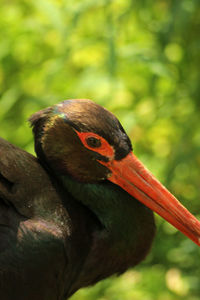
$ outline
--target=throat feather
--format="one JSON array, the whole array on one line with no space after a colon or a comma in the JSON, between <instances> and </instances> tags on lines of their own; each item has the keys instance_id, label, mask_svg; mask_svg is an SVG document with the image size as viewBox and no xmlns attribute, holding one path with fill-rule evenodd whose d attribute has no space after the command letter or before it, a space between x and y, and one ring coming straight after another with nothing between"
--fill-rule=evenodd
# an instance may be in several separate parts
<instances>
[{"instance_id":1,"label":"throat feather","mask_svg":"<svg viewBox=\"0 0 200 300\"><path fill-rule=\"evenodd\" d=\"M104 181L99 183L82 183L74 180L67 176L62 176L61 179L65 187L72 196L90 209L96 216L107 232L108 237L115 247L121 251L129 249L133 254L141 242L142 239L146 240L150 245L154 235L155 228L153 214L149 209L132 197L118 186L108 181Z\"/></svg>"}]
</instances>

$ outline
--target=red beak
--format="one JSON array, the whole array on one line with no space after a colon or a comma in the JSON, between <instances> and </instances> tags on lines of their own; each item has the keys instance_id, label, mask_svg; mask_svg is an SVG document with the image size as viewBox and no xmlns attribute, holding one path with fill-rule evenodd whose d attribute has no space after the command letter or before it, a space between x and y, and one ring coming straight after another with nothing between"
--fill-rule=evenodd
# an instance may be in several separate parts
<instances>
[{"instance_id":1,"label":"red beak","mask_svg":"<svg viewBox=\"0 0 200 300\"><path fill-rule=\"evenodd\" d=\"M106 166L112 171L112 175L107 179L118 185L135 198L154 211L170 223L187 236L199 246L200 246L200 223L178 200L155 178L143 165L134 155L133 153L129 153L126 157L119 161L101 162L102 164Z\"/></svg>"}]
</instances>

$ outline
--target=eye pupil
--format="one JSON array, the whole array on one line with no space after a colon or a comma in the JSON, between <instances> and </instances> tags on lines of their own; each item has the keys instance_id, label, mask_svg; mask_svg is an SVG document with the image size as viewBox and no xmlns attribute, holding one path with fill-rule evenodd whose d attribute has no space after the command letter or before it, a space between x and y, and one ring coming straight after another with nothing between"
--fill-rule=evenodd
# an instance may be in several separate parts
<instances>
[{"instance_id":1,"label":"eye pupil","mask_svg":"<svg viewBox=\"0 0 200 300\"><path fill-rule=\"evenodd\" d=\"M93 148L97 148L101 146L101 140L94 137L88 137L86 140L86 141L88 145L89 146Z\"/></svg>"}]
</instances>

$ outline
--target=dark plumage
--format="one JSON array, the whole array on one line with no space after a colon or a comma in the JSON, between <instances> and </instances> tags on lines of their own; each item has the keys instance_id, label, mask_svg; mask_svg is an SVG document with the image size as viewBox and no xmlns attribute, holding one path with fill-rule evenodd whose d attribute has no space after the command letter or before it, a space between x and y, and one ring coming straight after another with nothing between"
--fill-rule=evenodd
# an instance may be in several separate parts
<instances>
[{"instance_id":1,"label":"dark plumage","mask_svg":"<svg viewBox=\"0 0 200 300\"><path fill-rule=\"evenodd\" d=\"M192 216L177 204L175 198L160 186L151 175L131 154L132 147L130 141L121 125L114 115L96 104L88 100L69 100L36 113L30 118L35 138L35 148L38 159L5 141L0 138L0 294L2 300L64 300L81 287L93 284L102 279L114 274L122 273L128 268L137 264L146 256L151 246L155 231L154 218L151 210L135 199L136 198L154 210L154 205L147 202L158 201L167 198L181 211L174 216L169 214L164 204L155 204L155 210L198 244L200 233L200 227L198 222L194 217L189 222L184 215ZM130 171L134 178L133 184L131 178ZM124 171L127 179L123 180Z\"/></svg>"},{"instance_id":2,"label":"dark plumage","mask_svg":"<svg viewBox=\"0 0 200 300\"><path fill-rule=\"evenodd\" d=\"M0 140L0 257L0 295L2 300L45 300L66 299L70 293L72 286L77 280L80 270L88 254L92 240L92 231L97 227L96 220L88 210L75 200L65 191L47 174L38 162L33 156L1 139Z\"/></svg>"}]
</instances>

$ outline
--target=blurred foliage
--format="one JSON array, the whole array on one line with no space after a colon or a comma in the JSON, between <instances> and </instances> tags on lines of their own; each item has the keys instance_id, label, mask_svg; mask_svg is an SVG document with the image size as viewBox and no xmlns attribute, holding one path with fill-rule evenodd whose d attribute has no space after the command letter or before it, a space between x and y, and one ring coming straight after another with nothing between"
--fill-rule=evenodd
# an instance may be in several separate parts
<instances>
[{"instance_id":1,"label":"blurred foliage","mask_svg":"<svg viewBox=\"0 0 200 300\"><path fill-rule=\"evenodd\" d=\"M0 23L0 135L11 142L33 153L33 143L31 131L26 121L29 115L40 109L68 98L89 98L106 107L118 116L132 140L135 153L148 167L195 215L199 216L200 208L199 198L200 190L200 48L200 0L145 0L141 1L131 0L76 0L72 1L62 0L1 0ZM111 278L101 282L94 287L79 291L71 298L75 300L157 300L196 300L200 299L200 252L197 246L160 218L156 217L158 230L152 251L145 261L136 268L117 278Z\"/></svg>"}]
</instances>

